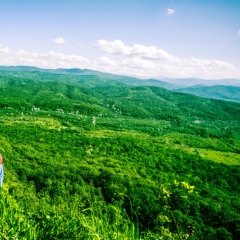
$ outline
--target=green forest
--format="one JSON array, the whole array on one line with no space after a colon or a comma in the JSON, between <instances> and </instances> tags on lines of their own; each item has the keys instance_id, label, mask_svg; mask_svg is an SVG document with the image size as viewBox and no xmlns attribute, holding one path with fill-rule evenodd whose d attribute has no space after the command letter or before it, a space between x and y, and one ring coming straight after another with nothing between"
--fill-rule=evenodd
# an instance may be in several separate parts
<instances>
[{"instance_id":1,"label":"green forest","mask_svg":"<svg viewBox=\"0 0 240 240\"><path fill-rule=\"evenodd\" d=\"M239 240L240 234L240 103L204 98L184 93L175 92L153 85L131 78L82 72L74 70L48 70L20 67L18 68L0 68L0 152L3 156L4 176L3 188L0 192L0 239L38 240L63 239L77 240L82 239L127 240L160 239Z\"/></svg>"}]
</instances>

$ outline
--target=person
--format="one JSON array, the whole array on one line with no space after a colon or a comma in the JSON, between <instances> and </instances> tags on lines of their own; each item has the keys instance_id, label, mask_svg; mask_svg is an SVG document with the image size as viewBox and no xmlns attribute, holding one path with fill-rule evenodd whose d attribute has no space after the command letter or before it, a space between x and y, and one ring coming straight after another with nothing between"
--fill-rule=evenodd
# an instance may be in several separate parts
<instances>
[{"instance_id":1,"label":"person","mask_svg":"<svg viewBox=\"0 0 240 240\"><path fill-rule=\"evenodd\" d=\"M2 166L3 158L1 154L0 155L0 190L2 188L3 180L3 173L4 175L3 168L3 164Z\"/></svg>"}]
</instances>

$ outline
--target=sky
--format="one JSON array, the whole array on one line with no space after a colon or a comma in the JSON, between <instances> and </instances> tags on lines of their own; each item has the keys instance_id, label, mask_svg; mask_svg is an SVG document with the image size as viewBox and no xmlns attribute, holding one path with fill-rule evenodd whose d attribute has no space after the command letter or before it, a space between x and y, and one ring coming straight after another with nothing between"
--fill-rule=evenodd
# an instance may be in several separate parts
<instances>
[{"instance_id":1,"label":"sky","mask_svg":"<svg viewBox=\"0 0 240 240\"><path fill-rule=\"evenodd\" d=\"M27 0L0 0L0 65L9 66L25 65L46 68L76 68L96 70L116 74L134 76L141 78L198 78L207 79L240 78L240 0L234 0L43 0L39 1Z\"/></svg>"}]
</instances>

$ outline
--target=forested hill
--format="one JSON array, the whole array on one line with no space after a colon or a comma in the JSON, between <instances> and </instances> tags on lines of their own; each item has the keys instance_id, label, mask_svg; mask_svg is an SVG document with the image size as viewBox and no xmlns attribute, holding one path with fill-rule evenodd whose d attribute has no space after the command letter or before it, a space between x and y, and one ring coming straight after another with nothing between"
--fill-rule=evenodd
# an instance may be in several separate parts
<instances>
[{"instance_id":1,"label":"forested hill","mask_svg":"<svg viewBox=\"0 0 240 240\"><path fill-rule=\"evenodd\" d=\"M85 69L42 69L34 67L21 66L15 67L8 67L0 66L0 76L8 77L8 80L6 78L3 82L5 83L12 78L14 79L16 77L26 81L36 82L43 81L59 81L79 83L88 87L100 85L107 82L107 84L123 84L137 86L143 86L145 85L150 86L154 86L163 87L167 89L172 89L180 86L177 84L171 84L163 80L163 81L152 79L147 79L145 80L132 77L116 75L101 72ZM13 84L14 80L8 83Z\"/></svg>"},{"instance_id":2,"label":"forested hill","mask_svg":"<svg viewBox=\"0 0 240 240\"><path fill-rule=\"evenodd\" d=\"M60 69L56 72L23 67L0 69L0 152L3 156L5 174L3 188L0 194L0 239L152 239L199 239L203 240L222 239L240 239L240 167L240 103L203 98L188 94L174 92L158 86L154 80L148 80L153 84L139 84L140 80L101 74L91 74L75 69Z\"/></svg>"},{"instance_id":3,"label":"forested hill","mask_svg":"<svg viewBox=\"0 0 240 240\"><path fill-rule=\"evenodd\" d=\"M88 88L79 84L59 82L30 83L20 84L17 86L2 88L0 103L1 107L10 107L17 109L24 107L29 110L34 106L46 110L54 110L61 109L66 112L77 111L82 114L105 115L120 117L135 117L143 119L151 119L179 121L185 123L190 123L196 120L214 120L218 119L239 120L239 115L240 105L236 103L231 103L198 97L191 95L173 92L165 89L156 87L140 86L137 87L121 85L106 85Z\"/></svg>"},{"instance_id":4,"label":"forested hill","mask_svg":"<svg viewBox=\"0 0 240 240\"><path fill-rule=\"evenodd\" d=\"M176 91L186 93L188 93L204 97L209 98L221 99L223 100L240 102L240 87L234 86L226 86L219 85L215 86L196 86L185 88L180 89L176 89Z\"/></svg>"}]
</instances>

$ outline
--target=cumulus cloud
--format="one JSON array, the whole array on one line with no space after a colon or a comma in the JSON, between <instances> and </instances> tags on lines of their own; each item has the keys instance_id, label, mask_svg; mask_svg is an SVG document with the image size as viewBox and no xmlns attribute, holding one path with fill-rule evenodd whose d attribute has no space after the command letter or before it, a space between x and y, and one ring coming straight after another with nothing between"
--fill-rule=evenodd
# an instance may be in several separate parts
<instances>
[{"instance_id":1,"label":"cumulus cloud","mask_svg":"<svg viewBox=\"0 0 240 240\"><path fill-rule=\"evenodd\" d=\"M5 53L9 53L9 47L5 47L1 45L0 46L0 52Z\"/></svg>"},{"instance_id":2,"label":"cumulus cloud","mask_svg":"<svg viewBox=\"0 0 240 240\"><path fill-rule=\"evenodd\" d=\"M217 60L211 59L210 60L193 58L186 59L177 57L155 46L147 46L136 44L128 46L120 40L111 41L99 40L97 43L97 47L101 50L113 56L117 55L121 57L115 64L115 69L112 64L109 64L109 68L113 73L122 70L122 74L134 75L142 77L153 77L158 78L163 77L186 78L192 78L190 77L209 79L234 78L240 78L240 69L229 63ZM110 58L107 59L110 63ZM106 65L107 61L105 61Z\"/></svg>"},{"instance_id":3,"label":"cumulus cloud","mask_svg":"<svg viewBox=\"0 0 240 240\"><path fill-rule=\"evenodd\" d=\"M166 11L167 15L171 15L175 14L176 11L174 9L168 8Z\"/></svg>"},{"instance_id":4,"label":"cumulus cloud","mask_svg":"<svg viewBox=\"0 0 240 240\"><path fill-rule=\"evenodd\" d=\"M100 58L100 62L99 63L104 65L111 66L117 66L116 62L115 61L108 58L108 57L103 56L101 57Z\"/></svg>"},{"instance_id":5,"label":"cumulus cloud","mask_svg":"<svg viewBox=\"0 0 240 240\"><path fill-rule=\"evenodd\" d=\"M107 53L119 55L123 55L131 57L137 57L150 59L175 61L179 61L177 60L179 59L169 54L165 51L154 46L145 46L137 44L135 44L131 47L127 46L120 40L116 40L111 42L109 41L103 40L99 40L97 43L97 47L103 51L107 52Z\"/></svg>"},{"instance_id":6,"label":"cumulus cloud","mask_svg":"<svg viewBox=\"0 0 240 240\"><path fill-rule=\"evenodd\" d=\"M1 54L1 51L0 54L0 65L22 65L35 66L43 68L89 68L90 60L84 57L75 55L68 55L60 53L57 53L53 51L50 51L46 53L37 53L21 50L16 52L7 54Z\"/></svg>"},{"instance_id":7,"label":"cumulus cloud","mask_svg":"<svg viewBox=\"0 0 240 240\"><path fill-rule=\"evenodd\" d=\"M63 37L59 37L52 40L57 44L64 44L65 42L64 38Z\"/></svg>"}]
</instances>

